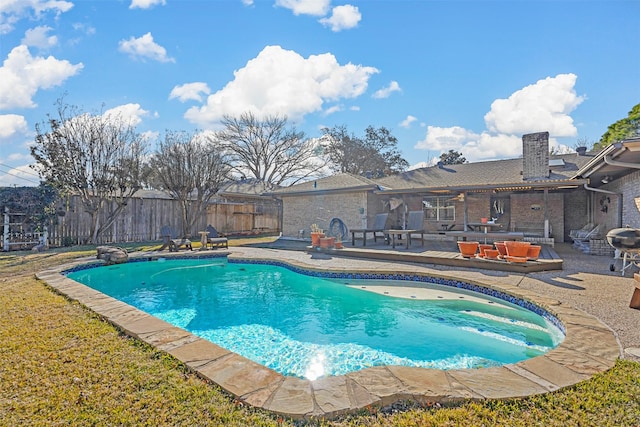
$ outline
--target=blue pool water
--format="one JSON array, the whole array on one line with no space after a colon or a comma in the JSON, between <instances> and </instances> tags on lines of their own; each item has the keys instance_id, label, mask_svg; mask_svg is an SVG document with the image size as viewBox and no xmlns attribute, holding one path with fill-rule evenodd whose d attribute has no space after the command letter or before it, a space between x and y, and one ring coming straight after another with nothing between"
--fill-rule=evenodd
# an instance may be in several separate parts
<instances>
[{"instance_id":1,"label":"blue pool water","mask_svg":"<svg viewBox=\"0 0 640 427\"><path fill-rule=\"evenodd\" d=\"M373 366L400 365L444 369L483 367L512 363L543 354L558 345L563 338L562 332L543 316L503 300L444 286L420 283L420 287L432 288L435 293L461 292L455 297L428 300L394 297L369 291L374 288L419 285L394 281L312 277L281 266L227 262L226 258L164 260L139 262L70 271L68 277L125 302L172 324L286 375L312 379L329 375L339 375Z\"/></svg>"}]
</instances>

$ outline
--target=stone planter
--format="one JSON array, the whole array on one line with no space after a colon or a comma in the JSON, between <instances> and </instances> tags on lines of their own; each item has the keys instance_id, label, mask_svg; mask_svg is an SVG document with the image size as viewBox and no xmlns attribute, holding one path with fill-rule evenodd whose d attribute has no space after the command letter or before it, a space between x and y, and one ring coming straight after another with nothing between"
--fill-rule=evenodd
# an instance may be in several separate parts
<instances>
[{"instance_id":1,"label":"stone planter","mask_svg":"<svg viewBox=\"0 0 640 427\"><path fill-rule=\"evenodd\" d=\"M461 241L457 242L461 255L466 258L475 257L475 255L477 251L479 246L479 242L470 242Z\"/></svg>"},{"instance_id":2,"label":"stone planter","mask_svg":"<svg viewBox=\"0 0 640 427\"><path fill-rule=\"evenodd\" d=\"M507 254L507 256L512 257L525 258L527 257L528 249L531 244L530 242L514 241L504 241L505 245Z\"/></svg>"}]
</instances>

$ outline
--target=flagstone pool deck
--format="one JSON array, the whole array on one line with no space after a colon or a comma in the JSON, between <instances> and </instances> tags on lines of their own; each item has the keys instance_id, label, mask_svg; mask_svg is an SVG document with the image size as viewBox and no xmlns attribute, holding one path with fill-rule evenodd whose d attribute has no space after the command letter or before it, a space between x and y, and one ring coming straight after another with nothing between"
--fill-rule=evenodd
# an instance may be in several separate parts
<instances>
[{"instance_id":1,"label":"flagstone pool deck","mask_svg":"<svg viewBox=\"0 0 640 427\"><path fill-rule=\"evenodd\" d=\"M578 383L611 368L623 354L617 334L601 320L558 299L535 291L545 286L544 272L537 278L530 274L459 268L391 261L350 258L297 251L250 247L234 247L228 251L228 257L257 260L280 260L302 268L335 271L420 274L455 278L465 282L482 285L534 303L558 318L566 328L566 337L558 347L543 355L517 363L497 367L448 371L398 366L373 367L343 375L310 380L285 376L152 316L129 305L69 279L62 273L70 264L38 273L37 277L59 292L89 308L130 335L174 356L202 377L215 383L245 403L293 418L329 418L372 406L383 407L398 401L409 400L426 405L451 403L469 400L516 398L549 392ZM148 252L131 255L147 258L193 255L202 256L204 252ZM399 287L384 290L402 297ZM86 258L73 265L96 262L95 258ZM610 275L603 277L602 281L612 279ZM409 285L419 287L419 282Z\"/></svg>"}]
</instances>

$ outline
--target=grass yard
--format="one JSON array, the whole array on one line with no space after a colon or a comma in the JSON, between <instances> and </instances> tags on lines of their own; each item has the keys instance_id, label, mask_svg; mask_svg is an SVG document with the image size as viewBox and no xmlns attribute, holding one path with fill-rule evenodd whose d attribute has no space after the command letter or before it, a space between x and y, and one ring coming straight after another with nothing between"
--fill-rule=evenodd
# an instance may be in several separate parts
<instances>
[{"instance_id":1,"label":"grass yard","mask_svg":"<svg viewBox=\"0 0 640 427\"><path fill-rule=\"evenodd\" d=\"M307 424L281 418L268 412L247 407L225 393L218 387L202 380L173 358L123 334L91 312L55 293L34 277L35 272L76 258L96 254L93 247L53 250L44 253L14 252L0 254L0 426L42 425L195 426L285 426ZM339 426L640 426L640 363L621 360L609 371L568 389L520 400L473 402L450 408L418 408L398 410L374 410L332 421L307 421L311 425ZM151 249L142 245L130 246L129 250ZM231 241L230 245L240 245L243 241Z\"/></svg>"}]
</instances>

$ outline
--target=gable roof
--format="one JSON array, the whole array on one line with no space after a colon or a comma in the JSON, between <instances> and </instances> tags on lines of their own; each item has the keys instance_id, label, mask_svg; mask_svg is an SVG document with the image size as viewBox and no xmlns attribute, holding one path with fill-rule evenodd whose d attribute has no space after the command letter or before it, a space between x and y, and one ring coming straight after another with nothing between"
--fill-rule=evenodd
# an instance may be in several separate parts
<instances>
[{"instance_id":1,"label":"gable roof","mask_svg":"<svg viewBox=\"0 0 640 427\"><path fill-rule=\"evenodd\" d=\"M589 182L576 174L585 166L594 160L594 155L572 153L549 156L549 178L525 180L522 175L524 159L520 158L451 165L439 165L417 169L374 180L347 173L343 173L279 189L267 194L277 196L301 195L328 192L373 191L380 194L396 194L412 192L441 192L501 190L525 190L533 188L575 188Z\"/></svg>"},{"instance_id":2,"label":"gable roof","mask_svg":"<svg viewBox=\"0 0 640 427\"><path fill-rule=\"evenodd\" d=\"M252 179L243 179L245 180L233 181L227 183L217 192L217 196L221 197L248 198L260 198L264 197L264 194L272 191L278 187L260 180Z\"/></svg>"},{"instance_id":3,"label":"gable roof","mask_svg":"<svg viewBox=\"0 0 640 427\"><path fill-rule=\"evenodd\" d=\"M524 180L522 175L523 163L523 158L450 165L440 165L418 169L379 179L378 183L387 188L383 193L397 193L410 191L449 191L495 189L510 189L538 187L557 187L569 185L582 185L582 182L573 182L572 178L580 168L591 160L592 156L574 153L550 156L550 173L548 179Z\"/></svg>"},{"instance_id":4,"label":"gable roof","mask_svg":"<svg viewBox=\"0 0 640 427\"><path fill-rule=\"evenodd\" d=\"M310 194L324 192L347 192L377 190L380 189L379 185L374 181L370 179L348 173L341 173L339 174L330 176L293 185L293 186L278 189L268 194L276 196L284 196Z\"/></svg>"}]
</instances>

